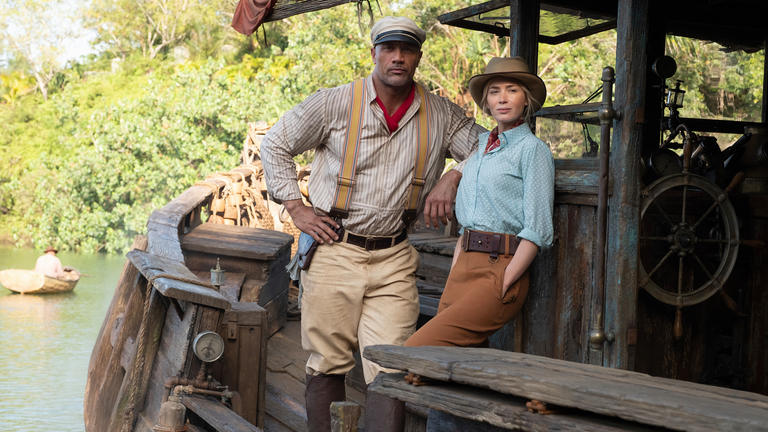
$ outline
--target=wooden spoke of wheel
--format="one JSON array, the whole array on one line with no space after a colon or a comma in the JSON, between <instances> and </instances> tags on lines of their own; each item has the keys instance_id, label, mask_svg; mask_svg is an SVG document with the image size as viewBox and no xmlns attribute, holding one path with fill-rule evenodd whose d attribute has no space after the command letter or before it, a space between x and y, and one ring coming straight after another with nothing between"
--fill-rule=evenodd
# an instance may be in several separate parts
<instances>
[{"instance_id":1,"label":"wooden spoke of wheel","mask_svg":"<svg viewBox=\"0 0 768 432\"><path fill-rule=\"evenodd\" d=\"M649 279L673 253L674 252L670 250L654 268L647 276Z\"/></svg>"},{"instance_id":2,"label":"wooden spoke of wheel","mask_svg":"<svg viewBox=\"0 0 768 432\"><path fill-rule=\"evenodd\" d=\"M699 218L693 226L694 230L700 223L706 219L706 218L720 203L719 201L715 200L715 201L710 207L704 214L704 215Z\"/></svg>"},{"instance_id":3,"label":"wooden spoke of wheel","mask_svg":"<svg viewBox=\"0 0 768 432\"><path fill-rule=\"evenodd\" d=\"M695 239L695 243L686 247L683 254L679 256L677 276L677 293L674 289L666 290L651 279L655 276L657 280L662 272L666 278L674 277L671 268L669 274L661 271L672 255L679 251L672 247L650 272L646 272L642 258L638 262L639 279L640 285L659 301L679 307L690 306L704 301L722 289L722 285L732 271L738 254L739 242L738 221L736 213L725 192L707 179L695 174L681 173L664 177L651 184L644 192L640 208L641 226L650 207L655 206L654 215L661 213L662 219L657 223L667 224L672 228L676 227L657 199L668 191L683 188L682 198L681 225L688 216L697 221L693 226L686 224L686 231L690 230L695 237L695 229L701 226L703 221L709 217L714 209L718 209L722 217L722 238L708 239ZM700 191L714 201L701 217L694 214L688 215L689 207L687 201L690 187ZM702 250L696 250L696 246L717 245L720 250L720 261L715 270L706 267L701 258ZM668 237L656 235L640 235L639 240L653 242L670 241ZM702 275L706 275L708 279L700 284L693 280L686 280L686 275L690 273L690 277L699 272L700 267ZM689 272L685 271L685 258L692 254L696 264L690 263ZM684 283L694 282L692 291L683 293ZM648 242L646 247L654 247ZM669 235L675 235L670 230Z\"/></svg>"},{"instance_id":4,"label":"wooden spoke of wheel","mask_svg":"<svg viewBox=\"0 0 768 432\"><path fill-rule=\"evenodd\" d=\"M666 237L643 236L639 236L640 240L649 241L658 241L669 242L668 238Z\"/></svg>"},{"instance_id":5,"label":"wooden spoke of wheel","mask_svg":"<svg viewBox=\"0 0 768 432\"><path fill-rule=\"evenodd\" d=\"M659 211L664 217L667 222L668 222L670 226L675 226L675 225L657 202L654 199L653 203Z\"/></svg>"}]
</instances>

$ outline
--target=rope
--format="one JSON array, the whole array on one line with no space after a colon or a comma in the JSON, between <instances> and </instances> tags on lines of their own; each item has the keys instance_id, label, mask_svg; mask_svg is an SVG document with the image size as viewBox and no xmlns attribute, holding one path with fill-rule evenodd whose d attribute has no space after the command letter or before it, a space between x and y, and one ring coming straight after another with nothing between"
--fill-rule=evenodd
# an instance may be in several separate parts
<instances>
[{"instance_id":1,"label":"rope","mask_svg":"<svg viewBox=\"0 0 768 432\"><path fill-rule=\"evenodd\" d=\"M205 186L211 188L214 195L214 198L218 198L218 194L220 187L220 186L213 183L210 183L206 181L201 181L196 183L192 186Z\"/></svg>"}]
</instances>

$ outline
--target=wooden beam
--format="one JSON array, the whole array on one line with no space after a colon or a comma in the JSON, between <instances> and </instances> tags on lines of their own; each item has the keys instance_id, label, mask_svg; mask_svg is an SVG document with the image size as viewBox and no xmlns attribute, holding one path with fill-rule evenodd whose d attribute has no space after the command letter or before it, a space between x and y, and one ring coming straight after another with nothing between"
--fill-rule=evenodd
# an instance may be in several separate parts
<instances>
[{"instance_id":1,"label":"wooden beam","mask_svg":"<svg viewBox=\"0 0 768 432\"><path fill-rule=\"evenodd\" d=\"M183 397L183 403L187 409L195 413L206 425L206 430L213 430L219 432L263 432L261 429L249 423L230 409L224 406L221 402L209 397L193 395Z\"/></svg>"},{"instance_id":2,"label":"wooden beam","mask_svg":"<svg viewBox=\"0 0 768 432\"><path fill-rule=\"evenodd\" d=\"M748 122L721 120L700 119L682 118L679 121L686 124L692 131L699 132L724 133L743 134L746 127L755 128L761 128L766 126L766 123L756 122ZM665 123L668 119L668 117L664 117Z\"/></svg>"},{"instance_id":3,"label":"wooden beam","mask_svg":"<svg viewBox=\"0 0 768 432\"><path fill-rule=\"evenodd\" d=\"M616 19L603 23L577 30L560 35L552 37L541 35L539 35L539 42L551 45L555 45L585 37L616 28Z\"/></svg>"},{"instance_id":4,"label":"wooden beam","mask_svg":"<svg viewBox=\"0 0 768 432\"><path fill-rule=\"evenodd\" d=\"M165 258L137 250L133 250L126 255L147 280L154 279L154 287L164 296L225 310L231 307L230 302L222 295L210 287L206 287L202 281L182 264Z\"/></svg>"},{"instance_id":5,"label":"wooden beam","mask_svg":"<svg viewBox=\"0 0 768 432\"><path fill-rule=\"evenodd\" d=\"M432 409L428 412L427 431L443 432L448 431L476 432L507 431L511 429L540 432L553 430L565 432L604 432L649 431L660 432L664 429L640 425L625 421L572 410L551 415L543 415L527 411L525 399L512 397L495 392L469 386L443 383L438 386L413 386L405 382L402 374L380 374L370 386L368 390L411 403L426 404Z\"/></svg>"},{"instance_id":6,"label":"wooden beam","mask_svg":"<svg viewBox=\"0 0 768 432\"><path fill-rule=\"evenodd\" d=\"M500 37L509 37L509 29L505 27L491 25L469 20L463 20L463 19L448 23L446 24L453 26L470 30L480 31L488 33L493 34Z\"/></svg>"},{"instance_id":7,"label":"wooden beam","mask_svg":"<svg viewBox=\"0 0 768 432\"><path fill-rule=\"evenodd\" d=\"M540 15L540 0L509 0L510 12L510 39L509 43L510 49L510 57L519 56L523 58L528 62L529 70L535 74L538 70L538 39Z\"/></svg>"},{"instance_id":8,"label":"wooden beam","mask_svg":"<svg viewBox=\"0 0 768 432\"><path fill-rule=\"evenodd\" d=\"M487 12L510 6L509 0L493 0L487 2L461 9L438 16L438 21L443 24L448 24L455 25L454 22L460 20L481 14Z\"/></svg>"},{"instance_id":9,"label":"wooden beam","mask_svg":"<svg viewBox=\"0 0 768 432\"><path fill-rule=\"evenodd\" d=\"M351 0L279 0L271 12L265 17L265 22L277 21L301 14L326 9L355 1Z\"/></svg>"},{"instance_id":10,"label":"wooden beam","mask_svg":"<svg viewBox=\"0 0 768 432\"><path fill-rule=\"evenodd\" d=\"M644 374L530 355L488 349L445 347L405 347L386 345L365 347L363 356L381 366L411 372L421 376L449 382L442 385L427 385L420 388L433 391L434 397L439 397L443 386L458 384L487 389L508 396L498 405L480 409L469 407L464 412L478 420L493 424L493 414L499 413L501 409L513 405L511 396L538 400L548 404L568 407L647 425L682 431L715 431L766 430L765 420L768 415L768 396L747 392L670 379L654 377ZM394 384L407 393L414 387L398 379ZM420 397L418 401L428 405L435 402L433 397ZM390 374L378 376L369 389L376 392L376 382Z\"/></svg>"},{"instance_id":11,"label":"wooden beam","mask_svg":"<svg viewBox=\"0 0 768 432\"><path fill-rule=\"evenodd\" d=\"M606 342L602 364L613 368L632 369L630 350L635 350L628 342L628 334L631 329L636 329L637 299L637 262L639 227L640 179L638 159L642 145L642 123L637 114L646 104L645 95L647 67L646 61L649 23L648 0L624 0L619 3L617 21L618 25L616 63L616 77L614 107L623 111L623 119L614 122L614 129L611 141L610 165L611 195L609 201L606 255L609 259L606 266L604 311L592 311L605 314L605 331L613 331L616 340L610 343Z\"/></svg>"}]
</instances>

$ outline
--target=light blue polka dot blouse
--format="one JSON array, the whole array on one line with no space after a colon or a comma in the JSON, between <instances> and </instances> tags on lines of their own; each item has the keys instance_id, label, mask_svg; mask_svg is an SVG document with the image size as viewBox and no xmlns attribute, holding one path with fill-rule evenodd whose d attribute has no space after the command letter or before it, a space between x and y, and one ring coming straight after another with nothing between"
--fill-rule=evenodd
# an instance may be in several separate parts
<instances>
[{"instance_id":1,"label":"light blue polka dot blouse","mask_svg":"<svg viewBox=\"0 0 768 432\"><path fill-rule=\"evenodd\" d=\"M456 198L456 217L463 228L481 231L514 234L535 244L541 249L549 248L553 242L554 161L548 146L531 132L525 124L502 133L499 137L501 146L483 155L490 132L479 135L479 148L466 162Z\"/></svg>"}]
</instances>

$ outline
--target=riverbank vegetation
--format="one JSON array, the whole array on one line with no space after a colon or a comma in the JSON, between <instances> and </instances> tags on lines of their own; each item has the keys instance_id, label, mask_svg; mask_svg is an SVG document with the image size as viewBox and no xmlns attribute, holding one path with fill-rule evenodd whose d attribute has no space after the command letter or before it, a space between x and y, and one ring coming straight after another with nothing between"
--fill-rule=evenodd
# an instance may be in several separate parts
<instances>
[{"instance_id":1,"label":"riverbank vegetation","mask_svg":"<svg viewBox=\"0 0 768 432\"><path fill-rule=\"evenodd\" d=\"M91 40L96 53L61 65L54 57L39 58L16 49L20 27L0 26L0 128L0 240L39 247L51 244L68 250L123 252L135 234L144 232L148 215L206 176L236 166L249 120L271 122L319 88L336 86L371 73L369 32L371 20L387 14L409 16L429 32L417 80L478 116L467 90L468 78L482 71L489 57L509 55L505 39L438 24L437 16L478 1L399 0L381 1L359 9L352 4L269 23L249 38L236 33L229 26L234 5L225 0L207 2L124 0L94 0L75 13L81 26L96 36ZM683 40L670 45L681 67L679 77L700 96L687 96L694 116L729 116L744 119L759 118L762 86L762 54L722 53L715 44L708 47L713 62L739 70L740 74L715 76L692 59L702 55ZM548 105L580 103L599 86L602 66L614 66L616 32L610 31L556 46L540 45L539 69L549 88ZM33 10L49 5L46 0L0 1L0 15L10 24L14 10ZM581 156L583 136L556 143L558 157ZM552 26L565 25L560 19L549 21ZM44 68L48 78L37 76Z\"/></svg>"}]
</instances>

